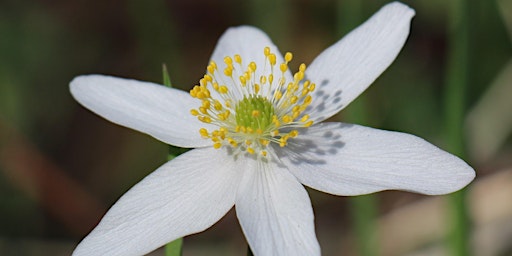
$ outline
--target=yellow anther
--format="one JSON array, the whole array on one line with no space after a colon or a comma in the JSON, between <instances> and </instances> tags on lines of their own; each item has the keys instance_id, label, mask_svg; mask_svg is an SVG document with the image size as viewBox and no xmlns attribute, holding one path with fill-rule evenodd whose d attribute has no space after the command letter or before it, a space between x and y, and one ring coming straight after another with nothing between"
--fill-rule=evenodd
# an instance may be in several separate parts
<instances>
[{"instance_id":1,"label":"yellow anther","mask_svg":"<svg viewBox=\"0 0 512 256\"><path fill-rule=\"evenodd\" d=\"M234 140L231 138L229 138L227 139L231 146L232 145L233 147L237 147L238 145L238 143Z\"/></svg>"},{"instance_id":2,"label":"yellow anther","mask_svg":"<svg viewBox=\"0 0 512 256\"><path fill-rule=\"evenodd\" d=\"M199 114L199 112L195 109L191 109L190 112L193 116L198 116Z\"/></svg>"},{"instance_id":3,"label":"yellow anther","mask_svg":"<svg viewBox=\"0 0 512 256\"><path fill-rule=\"evenodd\" d=\"M298 99L298 97L297 96L293 96L290 98L290 102L293 104L297 103Z\"/></svg>"},{"instance_id":4,"label":"yellow anther","mask_svg":"<svg viewBox=\"0 0 512 256\"><path fill-rule=\"evenodd\" d=\"M215 67L212 65L208 65L207 68L208 73L213 74L215 71Z\"/></svg>"},{"instance_id":5,"label":"yellow anther","mask_svg":"<svg viewBox=\"0 0 512 256\"><path fill-rule=\"evenodd\" d=\"M304 104L307 106L308 105L312 102L312 98L309 94L304 100Z\"/></svg>"},{"instance_id":6,"label":"yellow anther","mask_svg":"<svg viewBox=\"0 0 512 256\"><path fill-rule=\"evenodd\" d=\"M267 56L270 54L270 46L269 48L268 46L264 48L264 55Z\"/></svg>"},{"instance_id":7,"label":"yellow anther","mask_svg":"<svg viewBox=\"0 0 512 256\"><path fill-rule=\"evenodd\" d=\"M286 52L286 54L285 54L284 58L286 62L287 63L291 61L293 57L292 53L290 52Z\"/></svg>"},{"instance_id":8,"label":"yellow anther","mask_svg":"<svg viewBox=\"0 0 512 256\"><path fill-rule=\"evenodd\" d=\"M275 115L272 116L272 121L277 128L280 126L280 123L277 116Z\"/></svg>"},{"instance_id":9,"label":"yellow anther","mask_svg":"<svg viewBox=\"0 0 512 256\"><path fill-rule=\"evenodd\" d=\"M307 114L303 116L300 120L302 122L306 122L309 118L309 114L308 116Z\"/></svg>"},{"instance_id":10,"label":"yellow anther","mask_svg":"<svg viewBox=\"0 0 512 256\"><path fill-rule=\"evenodd\" d=\"M224 69L224 74L229 77L233 76L232 75L233 68L229 66Z\"/></svg>"},{"instance_id":11,"label":"yellow anther","mask_svg":"<svg viewBox=\"0 0 512 256\"><path fill-rule=\"evenodd\" d=\"M198 116L198 120L203 122L206 123L211 123L211 118L207 116Z\"/></svg>"},{"instance_id":12,"label":"yellow anther","mask_svg":"<svg viewBox=\"0 0 512 256\"><path fill-rule=\"evenodd\" d=\"M266 146L270 143L270 141L265 139L260 139L259 141L261 145Z\"/></svg>"},{"instance_id":13,"label":"yellow anther","mask_svg":"<svg viewBox=\"0 0 512 256\"><path fill-rule=\"evenodd\" d=\"M207 85L207 82L204 78L204 77L200 79L199 82L200 86L204 87L205 86Z\"/></svg>"},{"instance_id":14,"label":"yellow anther","mask_svg":"<svg viewBox=\"0 0 512 256\"><path fill-rule=\"evenodd\" d=\"M232 58L228 56L227 55L224 59L224 61L228 66L232 65Z\"/></svg>"},{"instance_id":15,"label":"yellow anther","mask_svg":"<svg viewBox=\"0 0 512 256\"><path fill-rule=\"evenodd\" d=\"M249 147L248 146L247 151L248 153L253 154L255 153L255 150L253 148Z\"/></svg>"},{"instance_id":16,"label":"yellow anther","mask_svg":"<svg viewBox=\"0 0 512 256\"><path fill-rule=\"evenodd\" d=\"M207 109L211 108L210 107L210 102L207 100L203 100L202 103L202 107L206 108Z\"/></svg>"},{"instance_id":17,"label":"yellow anther","mask_svg":"<svg viewBox=\"0 0 512 256\"><path fill-rule=\"evenodd\" d=\"M245 143L248 147L249 146L252 144L252 141L250 140L246 140Z\"/></svg>"},{"instance_id":18,"label":"yellow anther","mask_svg":"<svg viewBox=\"0 0 512 256\"><path fill-rule=\"evenodd\" d=\"M214 100L214 109L218 111L222 110L222 103L221 105L220 101L216 100Z\"/></svg>"},{"instance_id":19,"label":"yellow anther","mask_svg":"<svg viewBox=\"0 0 512 256\"><path fill-rule=\"evenodd\" d=\"M283 96L281 91L276 91L275 96L276 99L279 100L283 97L281 96Z\"/></svg>"},{"instance_id":20,"label":"yellow anther","mask_svg":"<svg viewBox=\"0 0 512 256\"><path fill-rule=\"evenodd\" d=\"M313 121L310 121L304 124L305 127L310 127L313 123Z\"/></svg>"},{"instance_id":21,"label":"yellow anther","mask_svg":"<svg viewBox=\"0 0 512 256\"><path fill-rule=\"evenodd\" d=\"M241 56L239 54L235 54L234 57L236 63L241 64L242 60Z\"/></svg>"},{"instance_id":22,"label":"yellow anther","mask_svg":"<svg viewBox=\"0 0 512 256\"><path fill-rule=\"evenodd\" d=\"M261 155L265 157L267 156L267 151L263 151L265 150L261 151Z\"/></svg>"},{"instance_id":23,"label":"yellow anther","mask_svg":"<svg viewBox=\"0 0 512 256\"><path fill-rule=\"evenodd\" d=\"M273 78L273 74L270 74L268 77L269 84L272 84L273 80L274 76Z\"/></svg>"},{"instance_id":24,"label":"yellow anther","mask_svg":"<svg viewBox=\"0 0 512 256\"><path fill-rule=\"evenodd\" d=\"M207 109L203 107L199 107L199 111L203 114L207 114Z\"/></svg>"},{"instance_id":25,"label":"yellow anther","mask_svg":"<svg viewBox=\"0 0 512 256\"><path fill-rule=\"evenodd\" d=\"M242 86L245 86L247 81L245 77L246 76L240 76L239 79L241 83Z\"/></svg>"},{"instance_id":26,"label":"yellow anther","mask_svg":"<svg viewBox=\"0 0 512 256\"><path fill-rule=\"evenodd\" d=\"M210 65L213 69L217 69L217 65L215 61L211 61L210 64Z\"/></svg>"},{"instance_id":27,"label":"yellow anther","mask_svg":"<svg viewBox=\"0 0 512 256\"><path fill-rule=\"evenodd\" d=\"M206 74L205 73L204 78L205 80L209 82L213 81L212 80L212 77L210 75Z\"/></svg>"},{"instance_id":28,"label":"yellow anther","mask_svg":"<svg viewBox=\"0 0 512 256\"><path fill-rule=\"evenodd\" d=\"M257 67L255 62L252 62L249 64L249 68L252 72L256 71L256 69Z\"/></svg>"},{"instance_id":29,"label":"yellow anther","mask_svg":"<svg viewBox=\"0 0 512 256\"><path fill-rule=\"evenodd\" d=\"M261 77L260 75L260 82L263 86L265 84L267 79L266 76L262 75Z\"/></svg>"},{"instance_id":30,"label":"yellow anther","mask_svg":"<svg viewBox=\"0 0 512 256\"><path fill-rule=\"evenodd\" d=\"M288 66L284 63L283 62L280 66L281 73L282 72L286 72L288 68Z\"/></svg>"},{"instance_id":31,"label":"yellow anther","mask_svg":"<svg viewBox=\"0 0 512 256\"><path fill-rule=\"evenodd\" d=\"M271 65L274 66L276 63L276 58L275 54L272 54L272 53L268 55L268 58Z\"/></svg>"},{"instance_id":32,"label":"yellow anther","mask_svg":"<svg viewBox=\"0 0 512 256\"><path fill-rule=\"evenodd\" d=\"M201 128L199 131L199 132L202 137L208 138L209 136L208 132L205 128Z\"/></svg>"},{"instance_id":33,"label":"yellow anther","mask_svg":"<svg viewBox=\"0 0 512 256\"><path fill-rule=\"evenodd\" d=\"M224 94L226 94L228 91L228 87L224 85L223 85L219 87L219 93Z\"/></svg>"},{"instance_id":34,"label":"yellow anther","mask_svg":"<svg viewBox=\"0 0 512 256\"><path fill-rule=\"evenodd\" d=\"M299 67L299 71L302 73L304 73L306 69L306 65L303 63L301 63Z\"/></svg>"},{"instance_id":35,"label":"yellow anther","mask_svg":"<svg viewBox=\"0 0 512 256\"><path fill-rule=\"evenodd\" d=\"M223 145L219 142L215 142L217 143L214 143L213 147L216 149L218 149Z\"/></svg>"},{"instance_id":36,"label":"yellow anther","mask_svg":"<svg viewBox=\"0 0 512 256\"><path fill-rule=\"evenodd\" d=\"M294 74L294 79L295 81L299 81L303 79L304 77L304 72L298 72Z\"/></svg>"},{"instance_id":37,"label":"yellow anther","mask_svg":"<svg viewBox=\"0 0 512 256\"><path fill-rule=\"evenodd\" d=\"M289 123L293 121L292 117L291 117L288 115L284 115L282 118L283 122L285 123Z\"/></svg>"},{"instance_id":38,"label":"yellow anther","mask_svg":"<svg viewBox=\"0 0 512 256\"><path fill-rule=\"evenodd\" d=\"M310 92L314 91L316 86L316 84L314 83L312 83L308 86L310 87L308 88Z\"/></svg>"},{"instance_id":39,"label":"yellow anther","mask_svg":"<svg viewBox=\"0 0 512 256\"><path fill-rule=\"evenodd\" d=\"M256 94L259 93L260 89L260 86L258 84L254 84L254 90Z\"/></svg>"},{"instance_id":40,"label":"yellow anther","mask_svg":"<svg viewBox=\"0 0 512 256\"><path fill-rule=\"evenodd\" d=\"M297 130L292 130L289 134L290 137L293 138L297 137L299 133Z\"/></svg>"}]
</instances>

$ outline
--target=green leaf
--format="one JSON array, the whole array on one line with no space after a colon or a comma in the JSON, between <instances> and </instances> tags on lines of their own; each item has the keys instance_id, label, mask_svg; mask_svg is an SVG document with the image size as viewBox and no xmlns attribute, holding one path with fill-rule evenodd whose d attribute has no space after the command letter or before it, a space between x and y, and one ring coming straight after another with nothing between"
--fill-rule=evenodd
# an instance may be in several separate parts
<instances>
[{"instance_id":1,"label":"green leaf","mask_svg":"<svg viewBox=\"0 0 512 256\"><path fill-rule=\"evenodd\" d=\"M182 255L183 239L184 238L180 238L178 239L173 241L169 243L165 246L165 255L168 256L180 256Z\"/></svg>"},{"instance_id":2,"label":"green leaf","mask_svg":"<svg viewBox=\"0 0 512 256\"><path fill-rule=\"evenodd\" d=\"M172 86L170 78L166 64L164 64L166 63L162 64L163 82L164 85L172 88Z\"/></svg>"}]
</instances>

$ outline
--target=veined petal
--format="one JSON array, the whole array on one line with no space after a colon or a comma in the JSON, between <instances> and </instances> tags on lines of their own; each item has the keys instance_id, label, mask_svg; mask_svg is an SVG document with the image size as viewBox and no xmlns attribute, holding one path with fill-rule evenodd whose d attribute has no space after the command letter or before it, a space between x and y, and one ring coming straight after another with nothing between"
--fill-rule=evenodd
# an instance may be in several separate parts
<instances>
[{"instance_id":1,"label":"veined petal","mask_svg":"<svg viewBox=\"0 0 512 256\"><path fill-rule=\"evenodd\" d=\"M234 204L240 176L238 164L243 161L235 162L228 156L224 150L216 150L212 148L203 148L190 151L163 165L138 183L119 199L106 214L98 225L76 248L73 255L144 255L173 240L187 235L205 230L219 220Z\"/></svg>"},{"instance_id":2,"label":"veined petal","mask_svg":"<svg viewBox=\"0 0 512 256\"><path fill-rule=\"evenodd\" d=\"M351 32L338 42L325 50L314 60L306 72L306 78L316 83L317 87L313 99L310 116L316 122L322 121L335 114L345 107L368 87L392 62L396 57L404 44L409 33L410 22L415 13L414 10L401 3L395 2L386 5L363 24Z\"/></svg>"},{"instance_id":3,"label":"veined petal","mask_svg":"<svg viewBox=\"0 0 512 256\"><path fill-rule=\"evenodd\" d=\"M432 195L444 194L456 191L467 185L475 176L475 171L462 160L442 150L420 138L409 134L380 130L356 125L339 123L321 123L301 132L299 137L289 141L289 145L281 151L281 160L298 179L304 184L318 190L337 195L357 195L392 189L411 191Z\"/></svg>"},{"instance_id":4,"label":"veined petal","mask_svg":"<svg viewBox=\"0 0 512 256\"><path fill-rule=\"evenodd\" d=\"M207 127L204 123L199 122L196 118L190 114L190 110L198 107L199 102L183 91L170 88L152 83L100 75L87 75L76 77L70 84L70 89L73 96L77 101L90 110L112 122L150 135L164 142L181 147L201 147L211 145L210 141L203 139L198 132L201 127Z\"/></svg>"},{"instance_id":5,"label":"veined petal","mask_svg":"<svg viewBox=\"0 0 512 256\"><path fill-rule=\"evenodd\" d=\"M211 60L216 62L219 67L220 68L224 67L224 58L227 56L233 57L235 54L239 54L242 58L242 64L245 68L252 60L256 63L257 67L255 73L256 77L256 81L258 81L264 70L269 70L270 66L263 53L265 47L269 47L272 53L276 54L276 59L277 67L275 67L276 78L280 77L279 65L284 62L283 56L282 55L277 47L265 33L256 27L248 26L240 26L238 27L232 27L226 30L222 36L219 39L211 57ZM291 73L288 70L285 74L286 81L291 81L292 79ZM230 79L226 79L224 82L233 86Z\"/></svg>"},{"instance_id":6,"label":"veined petal","mask_svg":"<svg viewBox=\"0 0 512 256\"><path fill-rule=\"evenodd\" d=\"M303 186L284 168L272 163L256 162L246 170L243 178L240 184L235 205L237 216L250 246L255 255L320 255L320 249L315 234L313 212L309 198Z\"/></svg>"}]
</instances>

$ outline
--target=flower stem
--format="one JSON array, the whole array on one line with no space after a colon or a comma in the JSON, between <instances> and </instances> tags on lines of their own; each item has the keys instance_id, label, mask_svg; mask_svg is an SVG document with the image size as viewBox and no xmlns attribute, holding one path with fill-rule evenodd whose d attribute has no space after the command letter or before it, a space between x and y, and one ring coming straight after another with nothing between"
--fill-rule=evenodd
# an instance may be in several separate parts
<instances>
[{"instance_id":1,"label":"flower stem","mask_svg":"<svg viewBox=\"0 0 512 256\"><path fill-rule=\"evenodd\" d=\"M351 216L354 226L354 231L357 238L357 254L363 256L368 256L377 255L378 248L376 226L375 222L377 213L377 201L374 195L362 195L364 196L352 197L350 199ZM362 1L356 0L341 0L337 2L337 29L340 37L357 26L362 22ZM344 113L348 121L360 124L368 124L368 112L366 108L366 103L364 97L360 97L351 103Z\"/></svg>"},{"instance_id":2,"label":"flower stem","mask_svg":"<svg viewBox=\"0 0 512 256\"><path fill-rule=\"evenodd\" d=\"M465 113L466 101L466 91L469 81L469 70L470 34L469 13L470 1L460 0L450 2L451 4L449 13L450 17L449 46L449 50L447 58L447 73L445 91L444 93L445 115L447 150L461 158L465 158L465 153L463 131L463 121ZM451 209L450 217L451 229L449 236L451 255L459 256L466 255L470 255L468 240L469 228L469 219L467 215L465 202L466 194L466 188L453 194L449 197Z\"/></svg>"},{"instance_id":3,"label":"flower stem","mask_svg":"<svg viewBox=\"0 0 512 256\"><path fill-rule=\"evenodd\" d=\"M165 256L181 256L182 254L183 238L179 238L179 239L173 241L169 243L165 246Z\"/></svg>"},{"instance_id":4,"label":"flower stem","mask_svg":"<svg viewBox=\"0 0 512 256\"><path fill-rule=\"evenodd\" d=\"M183 239L184 238L179 238L165 245L165 256L182 256ZM169 153L167 159L169 161L181 154L187 151L188 150L169 145ZM167 68L165 64L163 64L162 67L163 79L163 83L165 86L172 87L172 84L168 72Z\"/></svg>"}]
</instances>

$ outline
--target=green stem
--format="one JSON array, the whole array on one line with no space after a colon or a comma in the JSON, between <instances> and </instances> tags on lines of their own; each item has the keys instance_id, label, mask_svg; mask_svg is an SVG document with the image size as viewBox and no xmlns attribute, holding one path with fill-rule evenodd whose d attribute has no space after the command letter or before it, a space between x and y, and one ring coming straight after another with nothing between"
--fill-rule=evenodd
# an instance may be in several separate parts
<instances>
[{"instance_id":1,"label":"green stem","mask_svg":"<svg viewBox=\"0 0 512 256\"><path fill-rule=\"evenodd\" d=\"M469 11L470 1L460 0L455 0L450 7L450 30L448 34L449 38L449 48L447 64L447 77L445 89L445 100L444 104L445 108L447 145L447 150L461 158L465 158L465 152L463 132L463 121L465 113L466 101L466 91L469 82L470 52L470 18ZM466 188L450 196L450 223L452 223L451 230L449 236L451 255L460 256L470 255L468 239L469 229L469 219L467 215L465 202L466 194Z\"/></svg>"},{"instance_id":2,"label":"green stem","mask_svg":"<svg viewBox=\"0 0 512 256\"><path fill-rule=\"evenodd\" d=\"M378 247L376 226L377 206L377 198L373 195L362 195L364 196L350 197L351 218L354 226L358 255L365 256L370 256L377 255ZM358 0L339 0L337 6L337 28L339 37L353 29L362 22L362 3ZM366 107L366 101L363 95L349 105L349 106L344 112L346 119L352 122L360 124L368 124L369 119Z\"/></svg>"},{"instance_id":3,"label":"green stem","mask_svg":"<svg viewBox=\"0 0 512 256\"><path fill-rule=\"evenodd\" d=\"M179 238L165 245L165 256L182 256L183 239L184 238ZM184 149L169 145L169 149L168 160L171 160L176 157L180 154L186 152L186 149ZM163 64L162 69L163 79L163 83L165 86L172 87L172 84L168 72L167 68L165 64Z\"/></svg>"},{"instance_id":4,"label":"green stem","mask_svg":"<svg viewBox=\"0 0 512 256\"><path fill-rule=\"evenodd\" d=\"M165 256L180 256L182 255L183 239L184 238L179 238L165 245Z\"/></svg>"}]
</instances>

